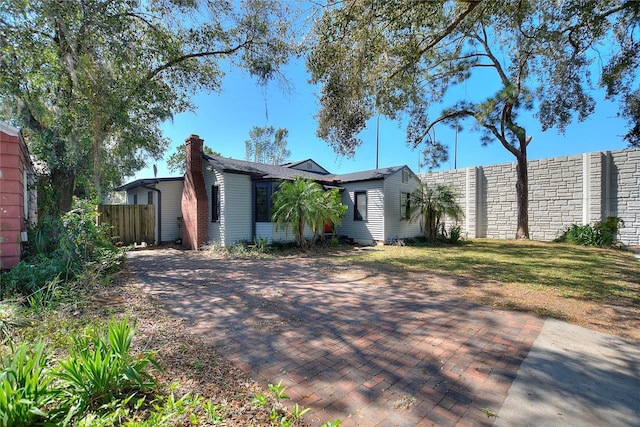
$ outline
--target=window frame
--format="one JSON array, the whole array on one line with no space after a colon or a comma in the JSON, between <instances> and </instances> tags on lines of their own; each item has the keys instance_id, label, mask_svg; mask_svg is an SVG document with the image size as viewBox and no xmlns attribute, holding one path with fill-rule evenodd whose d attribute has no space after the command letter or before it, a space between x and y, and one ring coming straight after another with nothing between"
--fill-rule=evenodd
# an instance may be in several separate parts
<instances>
[{"instance_id":1,"label":"window frame","mask_svg":"<svg viewBox=\"0 0 640 427\"><path fill-rule=\"evenodd\" d=\"M402 172L402 183L408 183L409 181L410 175L408 170L407 169L403 169Z\"/></svg>"},{"instance_id":2,"label":"window frame","mask_svg":"<svg viewBox=\"0 0 640 427\"><path fill-rule=\"evenodd\" d=\"M411 215L410 208L411 210L411 193L400 191L400 220L409 220Z\"/></svg>"},{"instance_id":3,"label":"window frame","mask_svg":"<svg viewBox=\"0 0 640 427\"><path fill-rule=\"evenodd\" d=\"M153 202L153 191L148 191L147 194L147 204L151 205L155 204Z\"/></svg>"},{"instance_id":4,"label":"window frame","mask_svg":"<svg viewBox=\"0 0 640 427\"><path fill-rule=\"evenodd\" d=\"M211 222L220 222L220 186L217 184L213 184L211 187L211 211L212 215L211 218Z\"/></svg>"},{"instance_id":5,"label":"window frame","mask_svg":"<svg viewBox=\"0 0 640 427\"><path fill-rule=\"evenodd\" d=\"M367 191L354 191L354 216L353 221L367 221L368 199L367 195ZM358 201L360 197L364 197L364 216L362 211L359 207Z\"/></svg>"},{"instance_id":6,"label":"window frame","mask_svg":"<svg viewBox=\"0 0 640 427\"><path fill-rule=\"evenodd\" d=\"M271 181L256 181L254 185L254 201L253 206L254 218L254 222L271 222L272 207L272 196L274 192L278 189L274 187L274 183ZM265 190L266 204L266 218L262 215L258 215L258 192L261 188Z\"/></svg>"}]
</instances>

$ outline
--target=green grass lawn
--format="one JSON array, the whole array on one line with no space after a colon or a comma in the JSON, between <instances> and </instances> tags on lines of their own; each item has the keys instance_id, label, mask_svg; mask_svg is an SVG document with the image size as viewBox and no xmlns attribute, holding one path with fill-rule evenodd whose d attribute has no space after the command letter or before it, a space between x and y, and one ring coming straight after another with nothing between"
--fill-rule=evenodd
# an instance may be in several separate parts
<instances>
[{"instance_id":1,"label":"green grass lawn","mask_svg":"<svg viewBox=\"0 0 640 427\"><path fill-rule=\"evenodd\" d=\"M385 246L347 257L349 261L367 268L421 272L429 271L440 274L460 276L477 280L494 280L508 285L551 290L562 296L605 303L614 302L619 305L640 307L640 265L631 252L614 249L602 249L564 244L509 240L473 239L461 245L410 247Z\"/></svg>"}]
</instances>

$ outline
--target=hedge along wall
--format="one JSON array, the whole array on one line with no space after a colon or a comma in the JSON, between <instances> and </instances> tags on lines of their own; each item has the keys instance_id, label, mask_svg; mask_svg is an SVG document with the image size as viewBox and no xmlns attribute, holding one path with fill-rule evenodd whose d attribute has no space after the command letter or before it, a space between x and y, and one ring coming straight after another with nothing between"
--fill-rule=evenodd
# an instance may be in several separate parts
<instances>
[{"instance_id":1,"label":"hedge along wall","mask_svg":"<svg viewBox=\"0 0 640 427\"><path fill-rule=\"evenodd\" d=\"M625 220L625 227L620 230L620 241L627 245L640 245L640 148L608 152L598 152L529 161L529 221L530 237L535 240L551 241L571 224L592 224L613 214ZM459 203L466 215L460 226L467 237L514 238L516 231L516 162L512 163L420 174L420 178L429 185L444 184L453 186L459 194Z\"/></svg>"}]
</instances>

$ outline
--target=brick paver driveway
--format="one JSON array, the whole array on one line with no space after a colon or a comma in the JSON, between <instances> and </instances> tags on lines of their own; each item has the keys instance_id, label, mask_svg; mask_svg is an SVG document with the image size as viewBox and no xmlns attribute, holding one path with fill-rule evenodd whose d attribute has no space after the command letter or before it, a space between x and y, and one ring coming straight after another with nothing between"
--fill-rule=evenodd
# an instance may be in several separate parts
<instances>
[{"instance_id":1,"label":"brick paver driveway","mask_svg":"<svg viewBox=\"0 0 640 427\"><path fill-rule=\"evenodd\" d=\"M384 275L336 266L327 258L291 258L271 260L230 260L212 259L201 253L172 250L130 252L128 257L136 283L165 303L173 315L186 318L194 332L219 345L219 351L256 379L264 383L283 381L291 398L312 411L305 419L313 425L336 418L343 419L343 426L491 425L504 400L518 368L541 330L543 320L532 315L471 304L457 298L458 288L454 280L434 277L410 278Z\"/></svg>"}]
</instances>

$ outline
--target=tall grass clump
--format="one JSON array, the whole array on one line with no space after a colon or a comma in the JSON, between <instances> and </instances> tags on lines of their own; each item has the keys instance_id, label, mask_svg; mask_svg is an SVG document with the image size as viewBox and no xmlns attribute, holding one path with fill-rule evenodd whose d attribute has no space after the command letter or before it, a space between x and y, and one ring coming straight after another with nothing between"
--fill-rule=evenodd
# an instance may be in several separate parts
<instances>
[{"instance_id":1,"label":"tall grass clump","mask_svg":"<svg viewBox=\"0 0 640 427\"><path fill-rule=\"evenodd\" d=\"M106 337L92 332L84 336L76 336L68 358L61 361L55 375L60 381L60 393L64 398L63 412L66 412L65 421L90 409L95 409L110 402L130 396L140 390L152 387L156 383L147 370L152 366L161 369L151 352L145 352L138 354L131 354L131 345L135 330L135 321L131 325L126 317L122 321L110 320Z\"/></svg>"},{"instance_id":2,"label":"tall grass clump","mask_svg":"<svg viewBox=\"0 0 640 427\"><path fill-rule=\"evenodd\" d=\"M144 402L145 392L156 384L149 370L153 367L161 370L152 352L133 353L131 347L136 325L126 317L122 321L110 320L106 332L99 333L90 330L86 334L74 336L68 356L54 364L48 360L44 343L39 343L33 348L23 341L16 347L8 347L9 353L0 358L0 427L16 427L38 425L76 425L85 418L109 416L115 412L123 414L127 411L123 408L131 401Z\"/></svg>"},{"instance_id":3,"label":"tall grass clump","mask_svg":"<svg viewBox=\"0 0 640 427\"><path fill-rule=\"evenodd\" d=\"M46 409L55 396L50 388L53 378L47 366L48 361L44 351L44 345L40 343L32 349L26 343L22 343L13 349L13 353L2 358L0 369L0 427L18 427L35 425L46 418Z\"/></svg>"}]
</instances>

